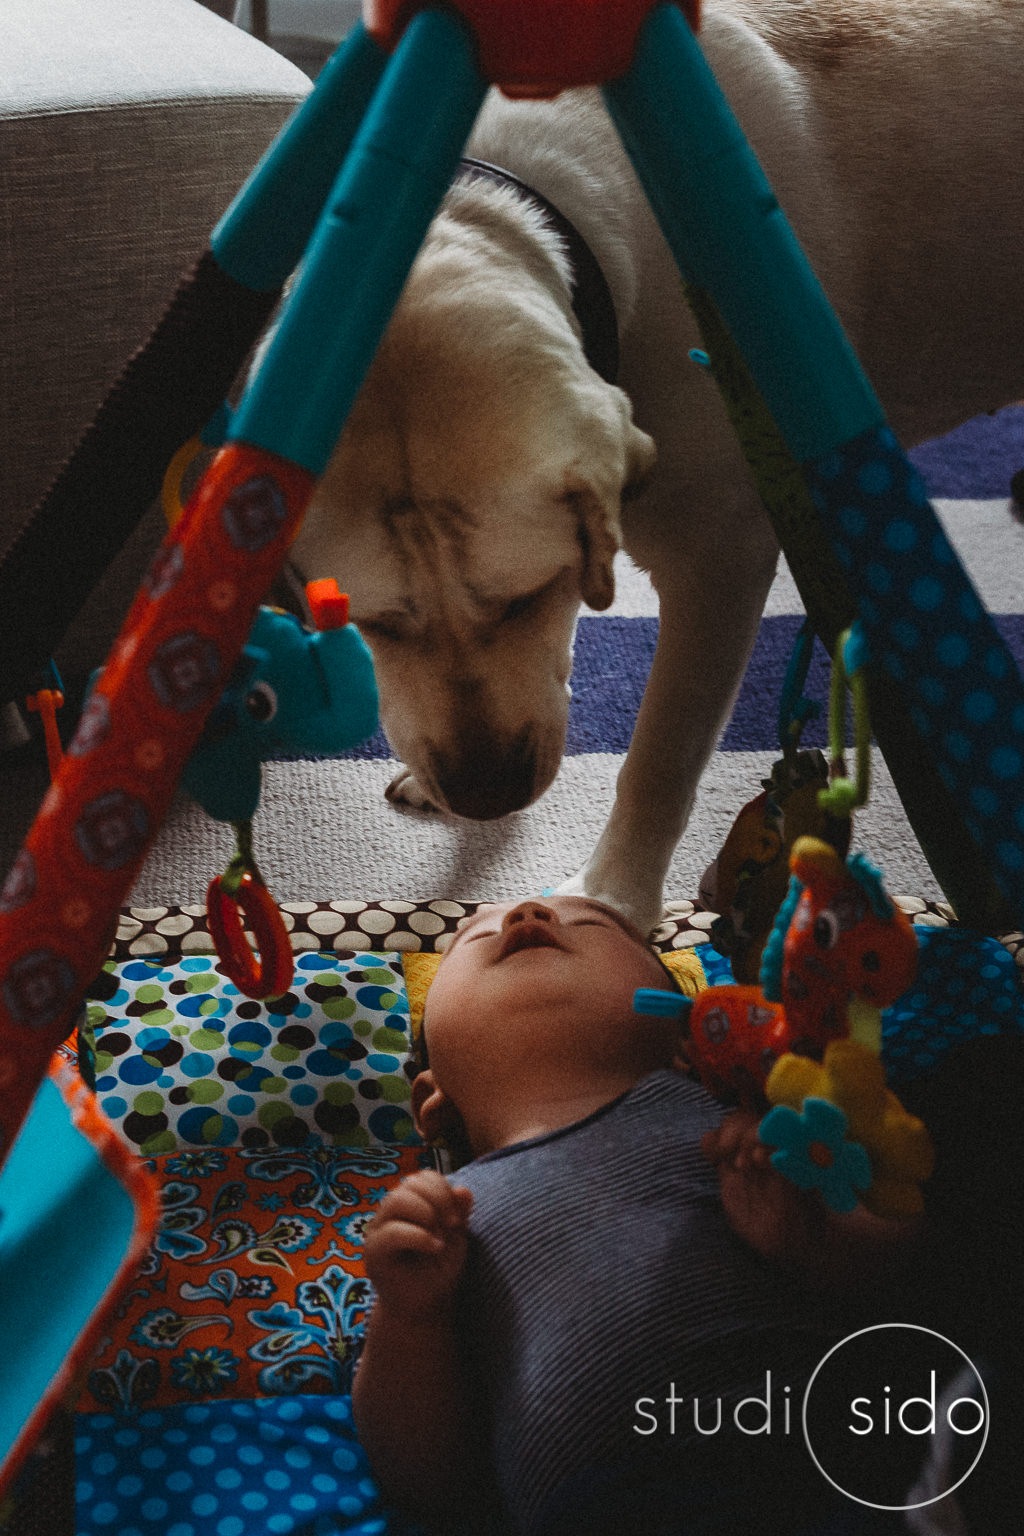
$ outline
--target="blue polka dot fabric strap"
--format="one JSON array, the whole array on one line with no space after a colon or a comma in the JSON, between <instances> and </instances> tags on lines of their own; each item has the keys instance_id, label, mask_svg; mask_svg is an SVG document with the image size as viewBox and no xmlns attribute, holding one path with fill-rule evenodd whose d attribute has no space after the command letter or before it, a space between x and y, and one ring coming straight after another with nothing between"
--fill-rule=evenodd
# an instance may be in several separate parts
<instances>
[{"instance_id":1,"label":"blue polka dot fabric strap","mask_svg":"<svg viewBox=\"0 0 1024 1536\"><path fill-rule=\"evenodd\" d=\"M964 826L984 854L1002 891L1024 920L1024 683L1008 650L949 543L919 477L887 427L867 431L807 469L813 499L858 609L875 664L902 693L909 721L935 763L940 778L961 809Z\"/></svg>"},{"instance_id":2,"label":"blue polka dot fabric strap","mask_svg":"<svg viewBox=\"0 0 1024 1536\"><path fill-rule=\"evenodd\" d=\"M78 1536L300 1536L424 1536L421 1530L383 1506L364 1454L355 1438L349 1399L299 1395L284 1398L213 1402L144 1412L131 1422L108 1414L78 1415L76 1441Z\"/></svg>"}]
</instances>

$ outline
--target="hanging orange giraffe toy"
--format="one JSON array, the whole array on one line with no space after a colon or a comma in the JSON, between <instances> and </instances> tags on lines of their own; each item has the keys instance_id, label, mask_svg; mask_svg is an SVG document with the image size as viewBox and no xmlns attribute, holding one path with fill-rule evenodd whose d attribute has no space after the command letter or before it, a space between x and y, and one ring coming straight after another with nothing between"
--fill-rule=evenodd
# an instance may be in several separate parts
<instances>
[{"instance_id":1,"label":"hanging orange giraffe toy","mask_svg":"<svg viewBox=\"0 0 1024 1536\"><path fill-rule=\"evenodd\" d=\"M879 873L859 853L844 861L827 842L804 836L792 848L790 890L765 949L759 986L710 986L693 999L643 988L635 995L636 1010L685 1016L683 1052L710 1092L721 1099L759 1110L774 1105L761 1124L760 1139L778 1148L771 1161L797 1183L818 1188L836 1209L851 1209L858 1197L879 1214L905 1214L920 1208L920 1183L932 1170L932 1146L922 1123L906 1112L886 1085L880 1056L881 1012L911 986L917 966L917 942L909 919L885 893Z\"/></svg>"}]
</instances>

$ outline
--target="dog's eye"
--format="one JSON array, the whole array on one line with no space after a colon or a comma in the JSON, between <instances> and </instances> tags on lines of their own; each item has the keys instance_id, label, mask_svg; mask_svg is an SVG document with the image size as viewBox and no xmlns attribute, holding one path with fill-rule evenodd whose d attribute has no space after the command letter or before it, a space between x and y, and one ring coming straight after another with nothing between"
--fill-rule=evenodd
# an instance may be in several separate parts
<instances>
[{"instance_id":1,"label":"dog's eye","mask_svg":"<svg viewBox=\"0 0 1024 1536\"><path fill-rule=\"evenodd\" d=\"M505 622L533 615L545 599L560 580L560 575L531 592L513 599L503 608L500 621Z\"/></svg>"},{"instance_id":2,"label":"dog's eye","mask_svg":"<svg viewBox=\"0 0 1024 1536\"><path fill-rule=\"evenodd\" d=\"M534 593L517 598L507 604L502 614L502 622L507 622L528 615L534 607L538 594Z\"/></svg>"},{"instance_id":3,"label":"dog's eye","mask_svg":"<svg viewBox=\"0 0 1024 1536\"><path fill-rule=\"evenodd\" d=\"M361 620L356 620L356 626L365 639L369 640L399 642L403 639L403 634L400 624L397 620Z\"/></svg>"}]
</instances>

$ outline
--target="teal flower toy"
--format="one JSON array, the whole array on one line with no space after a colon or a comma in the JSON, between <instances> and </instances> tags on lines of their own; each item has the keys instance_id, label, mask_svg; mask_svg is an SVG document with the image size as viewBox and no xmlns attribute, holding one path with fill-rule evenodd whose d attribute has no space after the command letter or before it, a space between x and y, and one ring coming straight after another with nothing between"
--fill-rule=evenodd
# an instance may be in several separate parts
<instances>
[{"instance_id":1,"label":"teal flower toy","mask_svg":"<svg viewBox=\"0 0 1024 1536\"><path fill-rule=\"evenodd\" d=\"M800 1188L820 1190L826 1203L837 1212L850 1212L857 1204L857 1191L869 1188L872 1181L872 1170L867 1151L859 1142L846 1141L847 1117L841 1109L823 1098L807 1097L800 1113L786 1105L777 1105L764 1117L759 1128L759 1137L762 1142L778 1149L771 1156L771 1164Z\"/></svg>"}]
</instances>

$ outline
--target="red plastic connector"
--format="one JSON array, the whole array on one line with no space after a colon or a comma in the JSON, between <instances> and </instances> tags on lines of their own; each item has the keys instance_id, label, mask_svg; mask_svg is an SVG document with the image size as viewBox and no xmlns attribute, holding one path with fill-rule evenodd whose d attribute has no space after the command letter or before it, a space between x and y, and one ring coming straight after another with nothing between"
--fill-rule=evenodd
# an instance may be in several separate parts
<instances>
[{"instance_id":1,"label":"red plastic connector","mask_svg":"<svg viewBox=\"0 0 1024 1536\"><path fill-rule=\"evenodd\" d=\"M206 902L208 923L223 969L233 983L247 996L260 1000L283 995L291 985L294 974L294 960L290 940L279 910L265 885L254 871L250 870L243 875L236 892L226 891L222 877L216 877L208 887ZM258 958L249 947L242 920L249 922L256 943Z\"/></svg>"},{"instance_id":2,"label":"red plastic connector","mask_svg":"<svg viewBox=\"0 0 1024 1536\"><path fill-rule=\"evenodd\" d=\"M320 631L342 628L348 623L349 609L349 598L347 593L340 592L335 578L331 577L308 582L305 589L306 599L316 628Z\"/></svg>"},{"instance_id":3,"label":"red plastic connector","mask_svg":"<svg viewBox=\"0 0 1024 1536\"><path fill-rule=\"evenodd\" d=\"M26 698L26 706L29 711L39 713L43 724L49 771L52 779L57 776L62 761L63 751L56 720L56 711L64 705L64 696L60 691L53 689L44 689Z\"/></svg>"},{"instance_id":4,"label":"red plastic connector","mask_svg":"<svg viewBox=\"0 0 1024 1536\"><path fill-rule=\"evenodd\" d=\"M549 98L570 87L602 84L626 74L632 62L641 25L660 0L447 0L448 7L458 12L468 24L477 40L479 63L483 76L513 98ZM424 6L415 0L363 0L363 18L368 31L385 49L392 50L409 20ZM701 0L675 0L695 31L699 27Z\"/></svg>"}]
</instances>

